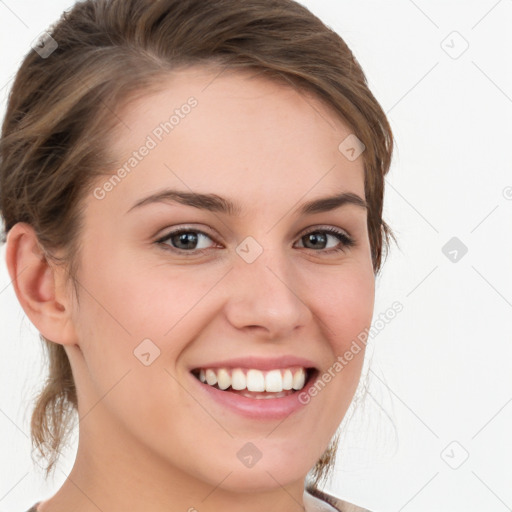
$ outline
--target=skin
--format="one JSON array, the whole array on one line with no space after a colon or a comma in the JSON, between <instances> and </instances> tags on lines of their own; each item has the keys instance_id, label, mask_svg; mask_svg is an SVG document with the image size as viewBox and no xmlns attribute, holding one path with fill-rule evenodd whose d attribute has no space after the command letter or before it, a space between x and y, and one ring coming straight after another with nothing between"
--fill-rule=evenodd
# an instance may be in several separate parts
<instances>
[{"instance_id":1,"label":"skin","mask_svg":"<svg viewBox=\"0 0 512 512\"><path fill-rule=\"evenodd\" d=\"M284 420L249 420L198 394L188 369L219 359L247 356L274 357L289 354L312 359L322 372L327 370L371 322L374 303L374 280L365 209L351 204L329 212L298 217L293 211L304 202L338 192L351 192L365 198L363 157L350 162L337 147L352 131L319 99L245 72L216 73L204 68L189 68L162 82L162 90L126 104L118 113L122 120L109 145L120 166L173 111L193 95L199 103L104 199L86 196L78 275L79 305L62 269L39 257L34 232L28 224L18 223L8 234L7 265L19 300L30 320L45 337L63 345L71 363L79 397L79 447L74 467L59 492L38 506L41 512L90 511L243 511L296 512L301 511L305 476L325 450L345 414L360 379L364 349L308 404ZM219 195L239 203L243 213L238 217L169 202L152 204L126 212L139 200L164 187ZM177 227L190 226L209 235L198 240L204 252L188 258L155 241ZM330 233L326 244L313 247L305 233L330 226L350 234L356 245L328 255L325 250L343 245ZM161 356L145 367L132 352L147 337L159 348ZM250 265L234 250L249 235L264 249L261 255ZM247 442L255 443L263 457L249 469L236 456ZM97 181L100 187L109 176Z\"/></svg>"}]
</instances>

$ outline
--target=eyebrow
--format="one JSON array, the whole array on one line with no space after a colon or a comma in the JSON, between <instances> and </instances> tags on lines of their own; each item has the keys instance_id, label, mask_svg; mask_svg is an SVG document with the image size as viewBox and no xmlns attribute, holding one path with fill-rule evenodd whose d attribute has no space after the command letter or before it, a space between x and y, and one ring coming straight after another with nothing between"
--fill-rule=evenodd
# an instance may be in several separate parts
<instances>
[{"instance_id":1,"label":"eyebrow","mask_svg":"<svg viewBox=\"0 0 512 512\"><path fill-rule=\"evenodd\" d=\"M126 213L149 204L175 202L188 206L209 211L228 214L232 216L240 216L242 209L240 205L215 194L207 194L166 189L155 193L136 202ZM351 192L344 192L334 195L315 199L305 203L300 207L297 213L301 215L307 215L331 211L346 205L353 205L368 210L369 208L367 202L358 195Z\"/></svg>"}]
</instances>

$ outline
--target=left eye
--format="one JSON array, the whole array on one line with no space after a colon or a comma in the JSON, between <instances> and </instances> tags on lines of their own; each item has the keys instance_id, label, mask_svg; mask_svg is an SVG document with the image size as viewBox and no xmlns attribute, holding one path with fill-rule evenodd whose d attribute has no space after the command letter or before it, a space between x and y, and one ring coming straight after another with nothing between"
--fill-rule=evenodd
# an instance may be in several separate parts
<instances>
[{"instance_id":1,"label":"left eye","mask_svg":"<svg viewBox=\"0 0 512 512\"><path fill-rule=\"evenodd\" d=\"M325 229L318 229L307 233L300 238L300 240L306 239L309 245L310 242L315 249L320 245L328 244L328 237L335 239L337 243L330 247L321 247L322 252L328 253L342 251L355 245L355 243L353 239L343 232L333 228L329 228Z\"/></svg>"}]
</instances>

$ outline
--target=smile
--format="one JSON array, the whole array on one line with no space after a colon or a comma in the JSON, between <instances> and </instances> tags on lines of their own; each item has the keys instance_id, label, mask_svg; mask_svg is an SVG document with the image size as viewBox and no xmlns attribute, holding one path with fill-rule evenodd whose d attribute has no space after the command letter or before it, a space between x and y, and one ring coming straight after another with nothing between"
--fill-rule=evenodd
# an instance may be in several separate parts
<instances>
[{"instance_id":1,"label":"smile","mask_svg":"<svg viewBox=\"0 0 512 512\"><path fill-rule=\"evenodd\" d=\"M317 369L296 366L287 368L273 369L268 371L251 368L228 368L224 367L214 368L196 368L190 372L194 379L205 393L222 407L226 407L236 413L255 420L282 419L303 408L304 404L298 400L298 394L306 391L314 382L319 373Z\"/></svg>"},{"instance_id":2,"label":"smile","mask_svg":"<svg viewBox=\"0 0 512 512\"><path fill-rule=\"evenodd\" d=\"M200 381L221 390L226 390L234 392L239 391L244 395L243 391L255 393L260 395L264 393L271 397L276 397L276 393L286 396L296 391L300 390L304 387L308 374L308 369L301 367L289 367L291 368L275 369L264 371L257 369L235 368L231 369L225 368L203 368L197 369L192 372Z\"/></svg>"}]
</instances>

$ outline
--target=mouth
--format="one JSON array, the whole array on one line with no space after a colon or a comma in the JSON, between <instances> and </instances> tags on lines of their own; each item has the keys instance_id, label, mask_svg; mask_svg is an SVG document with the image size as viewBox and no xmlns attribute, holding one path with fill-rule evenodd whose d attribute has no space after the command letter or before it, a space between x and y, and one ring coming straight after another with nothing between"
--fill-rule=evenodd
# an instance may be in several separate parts
<instances>
[{"instance_id":1,"label":"mouth","mask_svg":"<svg viewBox=\"0 0 512 512\"><path fill-rule=\"evenodd\" d=\"M298 393L310 384L318 374L318 370L313 367L292 366L268 371L251 368L194 368L190 373L200 382L205 385L227 393L232 393L246 398L257 399L270 399L283 398Z\"/></svg>"}]
</instances>

